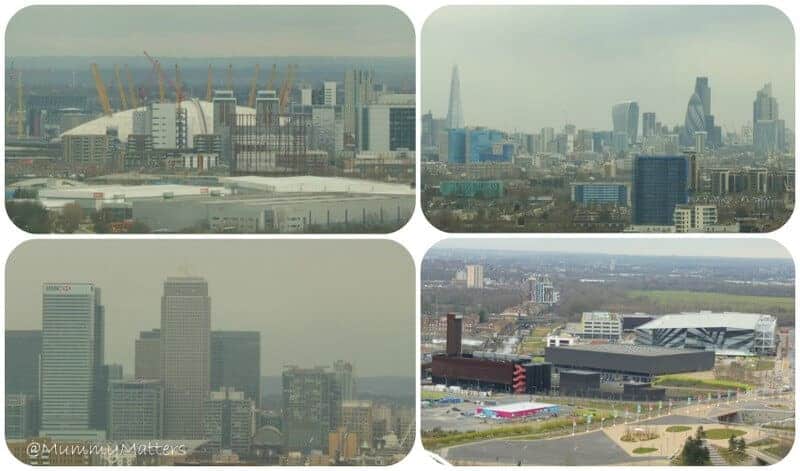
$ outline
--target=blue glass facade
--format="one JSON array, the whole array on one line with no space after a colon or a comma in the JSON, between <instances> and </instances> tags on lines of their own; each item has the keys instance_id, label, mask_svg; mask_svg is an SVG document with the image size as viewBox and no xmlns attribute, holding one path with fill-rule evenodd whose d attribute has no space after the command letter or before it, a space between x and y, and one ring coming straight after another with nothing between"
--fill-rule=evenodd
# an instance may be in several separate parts
<instances>
[{"instance_id":1,"label":"blue glass facade","mask_svg":"<svg viewBox=\"0 0 800 471\"><path fill-rule=\"evenodd\" d=\"M457 164L495 162L512 162L514 153L514 145L508 142L505 134L500 131L488 129L450 129L448 133L448 163Z\"/></svg>"},{"instance_id":2,"label":"blue glass facade","mask_svg":"<svg viewBox=\"0 0 800 471\"><path fill-rule=\"evenodd\" d=\"M632 222L638 225L673 225L673 213L676 205L688 203L689 195L689 159L685 156L647 156L639 155L634 158L632 190L633 203Z\"/></svg>"},{"instance_id":3,"label":"blue glass facade","mask_svg":"<svg viewBox=\"0 0 800 471\"><path fill-rule=\"evenodd\" d=\"M628 190L627 185L618 183L576 183L572 189L572 201L580 205L611 204L621 206L628 206Z\"/></svg>"},{"instance_id":4,"label":"blue glass facade","mask_svg":"<svg viewBox=\"0 0 800 471\"><path fill-rule=\"evenodd\" d=\"M448 163L453 164L462 164L466 163L466 135L467 131L464 129L450 129L448 132Z\"/></svg>"}]
</instances>

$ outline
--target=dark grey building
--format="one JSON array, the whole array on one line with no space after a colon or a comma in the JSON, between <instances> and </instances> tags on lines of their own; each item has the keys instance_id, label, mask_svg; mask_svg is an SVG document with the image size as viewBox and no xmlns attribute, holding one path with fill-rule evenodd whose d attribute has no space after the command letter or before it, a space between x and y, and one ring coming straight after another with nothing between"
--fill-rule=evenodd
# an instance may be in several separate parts
<instances>
[{"instance_id":1,"label":"dark grey building","mask_svg":"<svg viewBox=\"0 0 800 471\"><path fill-rule=\"evenodd\" d=\"M713 351L702 351L687 349L675 349L638 345L616 344L601 344L599 345L577 345L561 347L547 347L545 351L545 359L554 365L557 371L566 370L582 370L600 372L602 381L630 381L647 382L660 375L688 372L705 371L713 369L715 357Z\"/></svg>"},{"instance_id":2,"label":"dark grey building","mask_svg":"<svg viewBox=\"0 0 800 471\"><path fill-rule=\"evenodd\" d=\"M260 332L254 331L212 331L210 337L210 390L215 391L225 388L230 388L243 392L246 399L253 401L256 407L260 407L261 398L260 383Z\"/></svg>"},{"instance_id":3,"label":"dark grey building","mask_svg":"<svg viewBox=\"0 0 800 471\"><path fill-rule=\"evenodd\" d=\"M163 432L163 407L164 401L162 384L157 380L144 380L138 379L129 381L121 380L112 380L109 385L109 415L108 436L109 440L145 440L162 438Z\"/></svg>"},{"instance_id":4,"label":"dark grey building","mask_svg":"<svg viewBox=\"0 0 800 471\"><path fill-rule=\"evenodd\" d=\"M160 329L153 329L150 331L144 331L140 332L139 337L135 342L135 370L134 377L138 379L160 379Z\"/></svg>"},{"instance_id":5,"label":"dark grey building","mask_svg":"<svg viewBox=\"0 0 800 471\"><path fill-rule=\"evenodd\" d=\"M208 447L215 452L222 450L231 450L240 457L245 457L249 455L255 428L255 413L253 401L247 399L243 393L230 388L223 388L218 391L212 391L204 406L204 420L203 424L205 437L208 442Z\"/></svg>"},{"instance_id":6,"label":"dark grey building","mask_svg":"<svg viewBox=\"0 0 800 471\"><path fill-rule=\"evenodd\" d=\"M5 334L5 374L6 408L6 437L11 438L21 434L19 438L34 436L38 433L38 406L40 391L40 360L42 348L42 332L38 330L7 330ZM16 420L16 424L11 423Z\"/></svg>"},{"instance_id":7,"label":"dark grey building","mask_svg":"<svg viewBox=\"0 0 800 471\"><path fill-rule=\"evenodd\" d=\"M306 369L291 366L285 368L282 375L282 393L283 397L282 418L282 430L286 448L290 450L327 450L329 432L337 428L341 420L341 391L334 374L321 367Z\"/></svg>"}]
</instances>

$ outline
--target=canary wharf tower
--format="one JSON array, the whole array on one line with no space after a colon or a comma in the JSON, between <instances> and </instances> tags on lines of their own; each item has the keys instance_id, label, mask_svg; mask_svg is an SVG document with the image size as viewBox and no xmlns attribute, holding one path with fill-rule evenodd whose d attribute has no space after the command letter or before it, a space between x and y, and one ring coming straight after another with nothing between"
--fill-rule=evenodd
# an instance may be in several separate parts
<instances>
[{"instance_id":1,"label":"canary wharf tower","mask_svg":"<svg viewBox=\"0 0 800 471\"><path fill-rule=\"evenodd\" d=\"M165 280L161 306L161 379L164 386L164 439L203 439L203 405L209 391L210 371L210 310L211 300L208 294L208 285L206 279L195 277L171 277Z\"/></svg>"}]
</instances>

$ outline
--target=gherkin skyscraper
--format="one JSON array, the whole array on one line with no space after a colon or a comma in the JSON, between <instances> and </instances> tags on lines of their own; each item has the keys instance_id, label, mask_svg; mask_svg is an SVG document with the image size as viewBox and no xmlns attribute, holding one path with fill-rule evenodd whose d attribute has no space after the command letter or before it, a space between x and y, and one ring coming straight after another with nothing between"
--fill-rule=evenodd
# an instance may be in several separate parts
<instances>
[{"instance_id":1,"label":"gherkin skyscraper","mask_svg":"<svg viewBox=\"0 0 800 471\"><path fill-rule=\"evenodd\" d=\"M705 122L704 105L702 100L698 94L694 93L690 99L687 108L685 119L684 128L685 135L684 140L685 143L691 143L696 132L707 131L705 127Z\"/></svg>"},{"instance_id":2,"label":"gherkin skyscraper","mask_svg":"<svg viewBox=\"0 0 800 471\"><path fill-rule=\"evenodd\" d=\"M452 68L452 72L450 91L448 111L446 119L446 127L449 129L459 129L464 127L464 120L460 92L460 84L458 68L457 65Z\"/></svg>"}]
</instances>

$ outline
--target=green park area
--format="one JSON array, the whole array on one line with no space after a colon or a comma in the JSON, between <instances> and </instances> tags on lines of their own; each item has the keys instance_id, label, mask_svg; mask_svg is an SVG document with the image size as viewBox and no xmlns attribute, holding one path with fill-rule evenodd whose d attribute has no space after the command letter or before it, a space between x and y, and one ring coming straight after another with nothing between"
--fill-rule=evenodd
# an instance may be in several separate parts
<instances>
[{"instance_id":1,"label":"green park area","mask_svg":"<svg viewBox=\"0 0 800 471\"><path fill-rule=\"evenodd\" d=\"M677 387L703 389L722 391L748 390L752 387L750 384L729 380L705 378L700 378L687 375L677 374L672 375L664 375L657 378L654 382L655 385Z\"/></svg>"},{"instance_id":2,"label":"green park area","mask_svg":"<svg viewBox=\"0 0 800 471\"><path fill-rule=\"evenodd\" d=\"M691 310L698 309L717 311L755 312L779 314L783 313L794 314L794 297L758 296L683 290L633 290L626 293L628 297L634 300L643 300L652 302L659 308L665 311Z\"/></svg>"}]
</instances>

